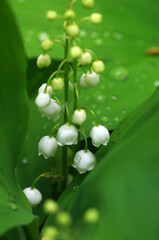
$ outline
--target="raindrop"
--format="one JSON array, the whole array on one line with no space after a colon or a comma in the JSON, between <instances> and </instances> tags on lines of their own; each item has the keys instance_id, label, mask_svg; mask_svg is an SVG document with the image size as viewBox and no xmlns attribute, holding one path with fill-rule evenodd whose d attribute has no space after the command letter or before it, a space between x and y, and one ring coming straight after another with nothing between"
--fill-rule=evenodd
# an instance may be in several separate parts
<instances>
[{"instance_id":1,"label":"raindrop","mask_svg":"<svg viewBox=\"0 0 159 240\"><path fill-rule=\"evenodd\" d=\"M80 32L80 37L85 38L83 37L87 37L87 32L83 29L81 29Z\"/></svg>"},{"instance_id":2,"label":"raindrop","mask_svg":"<svg viewBox=\"0 0 159 240\"><path fill-rule=\"evenodd\" d=\"M79 186L77 185L78 186L74 186L73 189L76 193L79 189Z\"/></svg>"},{"instance_id":3,"label":"raindrop","mask_svg":"<svg viewBox=\"0 0 159 240\"><path fill-rule=\"evenodd\" d=\"M100 115L101 113L100 109L99 111L98 109L97 114Z\"/></svg>"},{"instance_id":4,"label":"raindrop","mask_svg":"<svg viewBox=\"0 0 159 240\"><path fill-rule=\"evenodd\" d=\"M159 81L155 81L154 84L155 87L158 87L159 85Z\"/></svg>"},{"instance_id":5,"label":"raindrop","mask_svg":"<svg viewBox=\"0 0 159 240\"><path fill-rule=\"evenodd\" d=\"M98 35L98 33L96 32L92 32L91 35L92 38L96 38Z\"/></svg>"},{"instance_id":6,"label":"raindrop","mask_svg":"<svg viewBox=\"0 0 159 240\"><path fill-rule=\"evenodd\" d=\"M112 95L114 96L111 96L112 100L117 100L117 96L116 95Z\"/></svg>"},{"instance_id":7,"label":"raindrop","mask_svg":"<svg viewBox=\"0 0 159 240\"><path fill-rule=\"evenodd\" d=\"M95 99L95 101L100 103L104 103L106 99L105 95L98 95Z\"/></svg>"},{"instance_id":8,"label":"raindrop","mask_svg":"<svg viewBox=\"0 0 159 240\"><path fill-rule=\"evenodd\" d=\"M120 120L118 119L120 118L116 117L113 119L118 122Z\"/></svg>"},{"instance_id":9,"label":"raindrop","mask_svg":"<svg viewBox=\"0 0 159 240\"><path fill-rule=\"evenodd\" d=\"M106 122L110 121L109 120L109 118L105 116L103 116L102 118L101 116L101 121Z\"/></svg>"},{"instance_id":10,"label":"raindrop","mask_svg":"<svg viewBox=\"0 0 159 240\"><path fill-rule=\"evenodd\" d=\"M103 35L105 38L109 38L110 36L110 32L109 31L105 31L103 34Z\"/></svg>"},{"instance_id":11,"label":"raindrop","mask_svg":"<svg viewBox=\"0 0 159 240\"><path fill-rule=\"evenodd\" d=\"M13 209L13 211L17 210L17 205L16 204L12 202L8 202L7 204L12 211Z\"/></svg>"},{"instance_id":12,"label":"raindrop","mask_svg":"<svg viewBox=\"0 0 159 240\"><path fill-rule=\"evenodd\" d=\"M123 109L121 110L122 114L125 114L127 112L125 111L127 110Z\"/></svg>"},{"instance_id":13,"label":"raindrop","mask_svg":"<svg viewBox=\"0 0 159 240\"><path fill-rule=\"evenodd\" d=\"M48 38L49 36L47 32L42 32L39 34L39 38L40 42L41 42Z\"/></svg>"},{"instance_id":14,"label":"raindrop","mask_svg":"<svg viewBox=\"0 0 159 240\"><path fill-rule=\"evenodd\" d=\"M21 160L23 164L27 164L28 162L27 158L24 158Z\"/></svg>"},{"instance_id":15,"label":"raindrop","mask_svg":"<svg viewBox=\"0 0 159 240\"><path fill-rule=\"evenodd\" d=\"M103 44L103 39L99 38L95 40L95 45L100 46Z\"/></svg>"},{"instance_id":16,"label":"raindrop","mask_svg":"<svg viewBox=\"0 0 159 240\"><path fill-rule=\"evenodd\" d=\"M113 39L114 37L117 41L121 41L123 38L123 36L120 32L116 31L113 33Z\"/></svg>"},{"instance_id":17,"label":"raindrop","mask_svg":"<svg viewBox=\"0 0 159 240\"><path fill-rule=\"evenodd\" d=\"M107 110L110 111L111 109L110 105L109 107L108 105Z\"/></svg>"},{"instance_id":18,"label":"raindrop","mask_svg":"<svg viewBox=\"0 0 159 240\"><path fill-rule=\"evenodd\" d=\"M124 80L128 77L128 73L127 69L126 69L123 67L117 67L113 69L112 69L109 74L112 79L115 80L122 81Z\"/></svg>"},{"instance_id":19,"label":"raindrop","mask_svg":"<svg viewBox=\"0 0 159 240\"><path fill-rule=\"evenodd\" d=\"M94 125L97 123L94 121L92 121L91 124Z\"/></svg>"}]
</instances>

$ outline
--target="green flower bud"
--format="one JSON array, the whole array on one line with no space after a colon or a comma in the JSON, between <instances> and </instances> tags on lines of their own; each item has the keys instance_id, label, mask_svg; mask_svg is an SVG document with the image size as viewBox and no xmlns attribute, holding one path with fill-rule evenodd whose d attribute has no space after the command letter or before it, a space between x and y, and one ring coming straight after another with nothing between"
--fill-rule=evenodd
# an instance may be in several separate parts
<instances>
[{"instance_id":1,"label":"green flower bud","mask_svg":"<svg viewBox=\"0 0 159 240\"><path fill-rule=\"evenodd\" d=\"M60 77L56 78L55 77L52 81L52 84L53 90L57 91L61 91L64 87L64 79Z\"/></svg>"},{"instance_id":2,"label":"green flower bud","mask_svg":"<svg viewBox=\"0 0 159 240\"><path fill-rule=\"evenodd\" d=\"M94 4L94 0L82 0L82 5L86 8L93 8Z\"/></svg>"},{"instance_id":3,"label":"green flower bud","mask_svg":"<svg viewBox=\"0 0 159 240\"><path fill-rule=\"evenodd\" d=\"M81 48L77 46L73 46L72 48L71 46L70 53L71 57L75 59L78 58L82 55L82 49Z\"/></svg>"},{"instance_id":4,"label":"green flower bud","mask_svg":"<svg viewBox=\"0 0 159 240\"><path fill-rule=\"evenodd\" d=\"M57 237L59 233L57 229L58 228L56 228L52 226L47 226L49 227L45 227L43 235L43 238L41 239L48 240L55 240Z\"/></svg>"},{"instance_id":5,"label":"green flower bud","mask_svg":"<svg viewBox=\"0 0 159 240\"><path fill-rule=\"evenodd\" d=\"M99 214L98 210L94 208L91 208L87 210L84 215L84 221L87 223L94 223L98 221L100 217Z\"/></svg>"},{"instance_id":6,"label":"green flower bud","mask_svg":"<svg viewBox=\"0 0 159 240\"><path fill-rule=\"evenodd\" d=\"M57 12L53 10L50 10L46 12L46 18L51 21L54 21L58 16Z\"/></svg>"},{"instance_id":7,"label":"green flower bud","mask_svg":"<svg viewBox=\"0 0 159 240\"><path fill-rule=\"evenodd\" d=\"M64 15L64 18L67 20L74 20L76 16L75 12L71 9L70 9L66 11Z\"/></svg>"},{"instance_id":8,"label":"green flower bud","mask_svg":"<svg viewBox=\"0 0 159 240\"><path fill-rule=\"evenodd\" d=\"M90 20L93 24L98 24L102 22L102 18L103 18L101 14L99 13L93 13L92 15L91 13Z\"/></svg>"},{"instance_id":9,"label":"green flower bud","mask_svg":"<svg viewBox=\"0 0 159 240\"><path fill-rule=\"evenodd\" d=\"M102 73L103 71L104 73L105 67L105 63L104 65L103 61L99 60L95 61L94 61L92 65L92 69L98 74Z\"/></svg>"},{"instance_id":10,"label":"green flower bud","mask_svg":"<svg viewBox=\"0 0 159 240\"><path fill-rule=\"evenodd\" d=\"M42 68L50 66L51 62L51 57L49 55L45 54L42 54L38 57L37 62L37 66L40 68Z\"/></svg>"},{"instance_id":11,"label":"green flower bud","mask_svg":"<svg viewBox=\"0 0 159 240\"><path fill-rule=\"evenodd\" d=\"M86 66L90 64L91 64L92 60L92 55L88 52L86 52L82 54L79 61L82 66Z\"/></svg>"},{"instance_id":12,"label":"green flower bud","mask_svg":"<svg viewBox=\"0 0 159 240\"><path fill-rule=\"evenodd\" d=\"M54 44L54 42L53 41L49 39L45 39L41 44L41 46L44 51L48 51L51 50Z\"/></svg>"},{"instance_id":13,"label":"green flower bud","mask_svg":"<svg viewBox=\"0 0 159 240\"><path fill-rule=\"evenodd\" d=\"M58 214L57 219L56 219L58 224L64 226L70 226L72 222L72 219L69 213L65 212L62 212Z\"/></svg>"},{"instance_id":14,"label":"green flower bud","mask_svg":"<svg viewBox=\"0 0 159 240\"><path fill-rule=\"evenodd\" d=\"M46 214L53 214L57 212L59 208L57 203L51 199L47 199L44 204L43 209Z\"/></svg>"},{"instance_id":15,"label":"green flower bud","mask_svg":"<svg viewBox=\"0 0 159 240\"><path fill-rule=\"evenodd\" d=\"M72 24L67 26L66 25L65 31L66 29L66 32L68 35L69 36L72 38L74 38L78 36L80 32L80 30L77 24Z\"/></svg>"}]
</instances>

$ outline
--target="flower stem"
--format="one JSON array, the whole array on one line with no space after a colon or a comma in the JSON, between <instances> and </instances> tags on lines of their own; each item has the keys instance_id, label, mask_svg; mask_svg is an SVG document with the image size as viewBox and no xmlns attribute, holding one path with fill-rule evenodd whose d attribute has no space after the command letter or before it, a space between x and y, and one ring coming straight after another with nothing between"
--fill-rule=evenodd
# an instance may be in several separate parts
<instances>
[{"instance_id":1,"label":"flower stem","mask_svg":"<svg viewBox=\"0 0 159 240\"><path fill-rule=\"evenodd\" d=\"M56 128L63 124L64 123L57 123L52 129L49 136L51 138L52 137L54 132Z\"/></svg>"},{"instance_id":2,"label":"flower stem","mask_svg":"<svg viewBox=\"0 0 159 240\"><path fill-rule=\"evenodd\" d=\"M84 106L81 106L81 108L88 110L92 115L94 117L96 124L96 126L99 126L99 123L97 118L96 115L93 110L88 107Z\"/></svg>"},{"instance_id":3,"label":"flower stem","mask_svg":"<svg viewBox=\"0 0 159 240\"><path fill-rule=\"evenodd\" d=\"M73 62L73 78L74 92L74 110L78 109L77 108L77 97L76 93L77 83L77 62L75 59Z\"/></svg>"},{"instance_id":4,"label":"flower stem","mask_svg":"<svg viewBox=\"0 0 159 240\"><path fill-rule=\"evenodd\" d=\"M88 144L87 137L84 131L80 129L78 129L79 132L83 134L85 141L85 152L89 151L88 150Z\"/></svg>"}]
</instances>

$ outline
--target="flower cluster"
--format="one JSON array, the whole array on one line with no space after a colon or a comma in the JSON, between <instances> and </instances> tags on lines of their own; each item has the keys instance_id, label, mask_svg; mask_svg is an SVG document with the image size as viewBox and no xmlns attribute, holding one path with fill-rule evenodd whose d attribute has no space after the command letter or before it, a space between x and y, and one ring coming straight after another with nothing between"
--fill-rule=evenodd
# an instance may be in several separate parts
<instances>
[{"instance_id":1,"label":"flower cluster","mask_svg":"<svg viewBox=\"0 0 159 240\"><path fill-rule=\"evenodd\" d=\"M70 146L78 143L79 139L79 134L83 134L85 141L85 149L80 150L75 153L72 165L81 174L92 170L96 164L96 159L93 153L87 149L87 138L83 130L78 128L86 121L87 117L86 109L92 114L95 119L96 123L90 131L90 136L92 140L92 144L96 147L103 145L107 145L110 137L107 128L99 124L95 114L92 110L85 106L80 107L79 86L83 88L94 88L100 83L100 74L102 74L105 68L103 61L99 60L92 50L84 48L79 40L80 28L80 24L84 21L88 20L93 24L98 24L102 22L102 15L99 13L93 13L89 16L78 20L76 20L76 14L73 8L74 0L68 2L67 8L63 15L64 16L59 15L56 11L52 10L47 11L46 17L49 21L53 21L58 18L62 17L64 19L63 28L66 34L60 37L63 39L58 39L52 38L42 41L41 46L43 50L43 54L40 55L37 60L37 66L41 68L50 66L51 62L51 57L46 52L51 50L56 42L60 43L64 48L64 52L65 58L58 67L57 71L53 72L47 82L40 87L35 102L42 115L47 118L57 120L62 112L64 115L64 122L55 125L48 136L44 136L39 142L38 148L39 150L39 155L43 155L46 159L50 157L54 157L59 146ZM69 85L73 92L74 100L74 107L71 119L70 117L70 110L68 94ZM64 102L63 105L55 95L56 91L62 91L65 87L64 96ZM81 3L86 8L93 8L94 4L94 0L82 0ZM78 69L82 69L84 72L78 82L77 77L77 73ZM55 137L55 130L58 130ZM73 83L70 82L73 77Z\"/></svg>"}]
</instances>

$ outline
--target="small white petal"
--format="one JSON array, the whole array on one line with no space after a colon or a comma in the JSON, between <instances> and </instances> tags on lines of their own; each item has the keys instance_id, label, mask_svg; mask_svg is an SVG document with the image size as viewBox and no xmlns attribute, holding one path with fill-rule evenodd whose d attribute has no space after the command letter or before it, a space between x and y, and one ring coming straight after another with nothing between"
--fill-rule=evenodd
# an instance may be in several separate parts
<instances>
[{"instance_id":1,"label":"small white petal","mask_svg":"<svg viewBox=\"0 0 159 240\"><path fill-rule=\"evenodd\" d=\"M36 98L35 103L38 107L42 108L45 107L50 103L51 99L49 95L50 94L44 93L39 93L37 97Z\"/></svg>"},{"instance_id":2,"label":"small white petal","mask_svg":"<svg viewBox=\"0 0 159 240\"><path fill-rule=\"evenodd\" d=\"M58 129L57 136L57 141L58 145L62 146L66 145L70 145L77 144L78 138L78 132L75 126L71 125L67 123L65 124Z\"/></svg>"},{"instance_id":3,"label":"small white petal","mask_svg":"<svg viewBox=\"0 0 159 240\"><path fill-rule=\"evenodd\" d=\"M42 196L39 190L35 189L37 188L31 189L31 187L27 187L29 188L25 188L23 191L27 198L31 206L34 207L41 202L42 198Z\"/></svg>"},{"instance_id":4,"label":"small white petal","mask_svg":"<svg viewBox=\"0 0 159 240\"><path fill-rule=\"evenodd\" d=\"M46 83L42 84L42 86L39 88L38 93L44 93L45 90L46 89L46 93L48 93L49 95L52 96L53 93L53 89L52 86L47 86L47 84ZM46 86L47 86L47 87Z\"/></svg>"},{"instance_id":5,"label":"small white petal","mask_svg":"<svg viewBox=\"0 0 159 240\"><path fill-rule=\"evenodd\" d=\"M89 73L91 72L87 72L85 76L85 80L87 85L92 88L96 87L99 82L99 77L95 72Z\"/></svg>"},{"instance_id":6,"label":"small white petal","mask_svg":"<svg viewBox=\"0 0 159 240\"><path fill-rule=\"evenodd\" d=\"M100 125L99 126L95 126L91 129L90 136L92 140L92 143L95 147L99 147L102 143L102 145L107 145L108 141L109 141L110 137L109 131L104 126Z\"/></svg>"},{"instance_id":7,"label":"small white petal","mask_svg":"<svg viewBox=\"0 0 159 240\"><path fill-rule=\"evenodd\" d=\"M86 79L85 78L86 74L83 74L80 79L80 86L83 88L89 88L89 86L86 82Z\"/></svg>"},{"instance_id":8,"label":"small white petal","mask_svg":"<svg viewBox=\"0 0 159 240\"><path fill-rule=\"evenodd\" d=\"M79 151L75 154L74 161L72 165L73 167L77 169L77 171L81 174L85 173L85 172L93 170L96 164L96 159L93 153L88 150L87 151L86 153L85 150L81 150Z\"/></svg>"},{"instance_id":9,"label":"small white petal","mask_svg":"<svg viewBox=\"0 0 159 240\"><path fill-rule=\"evenodd\" d=\"M38 147L39 155L41 155L42 154L45 158L46 159L50 157L54 157L56 153L58 147L57 143L56 138L47 136L44 136L39 142Z\"/></svg>"},{"instance_id":10,"label":"small white petal","mask_svg":"<svg viewBox=\"0 0 159 240\"><path fill-rule=\"evenodd\" d=\"M61 111L61 107L59 105L55 100L51 99L50 103L45 107L43 108L39 108L39 110L43 116L47 117L48 119L55 118L53 119L58 119Z\"/></svg>"}]
</instances>

